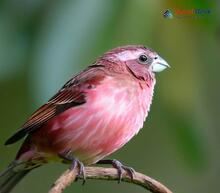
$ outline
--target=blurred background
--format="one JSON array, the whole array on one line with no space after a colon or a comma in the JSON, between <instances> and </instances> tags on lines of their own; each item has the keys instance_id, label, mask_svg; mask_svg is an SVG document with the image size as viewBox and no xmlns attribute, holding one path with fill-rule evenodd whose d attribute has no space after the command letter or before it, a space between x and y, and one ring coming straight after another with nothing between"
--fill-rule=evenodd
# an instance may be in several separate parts
<instances>
[{"instance_id":1,"label":"blurred background","mask_svg":"<svg viewBox=\"0 0 220 193\"><path fill-rule=\"evenodd\" d=\"M130 44L143 44L156 50L170 64L171 68L157 75L157 82L154 99L150 114L143 130L130 142L119 151L110 157L117 159L139 171L155 178L163 183L175 192L182 193L216 193L220 191L220 143L219 116L220 80L219 76L220 64L220 6L219 1L211 0L178 1L146 0L111 0L107 1L95 0L66 0L62 1L40 0L0 0L0 127L1 131L0 140L0 170L3 170L14 157L19 147L21 142L5 147L3 142L21 126L31 113L50 98L72 75L83 69L105 51L118 46ZM47 192L51 184L68 166L60 164L52 164L33 170L12 192L16 193L31 193ZM123 183L119 185L115 182L87 181L85 186L81 186L81 182L75 183L65 190L66 193L75 192L79 193L102 192L110 193L115 191L129 193L147 191L137 186ZM163 12L167 9L171 10L180 9L195 9L197 8L210 9L212 13L182 18L163 18Z\"/></svg>"}]
</instances>

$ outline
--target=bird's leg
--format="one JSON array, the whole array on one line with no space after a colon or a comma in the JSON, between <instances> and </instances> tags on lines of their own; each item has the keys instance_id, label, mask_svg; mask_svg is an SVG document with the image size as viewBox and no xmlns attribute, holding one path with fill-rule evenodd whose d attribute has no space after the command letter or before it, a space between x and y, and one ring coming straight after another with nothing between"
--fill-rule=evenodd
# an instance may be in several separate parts
<instances>
[{"instance_id":1,"label":"bird's leg","mask_svg":"<svg viewBox=\"0 0 220 193\"><path fill-rule=\"evenodd\" d=\"M135 170L132 168L124 165L119 161L115 159L111 160L112 159L104 159L106 160L101 160L96 163L97 164L110 164L115 168L117 169L119 178L118 183L120 183L122 178L122 171L125 170L128 174L130 177L132 181L133 179Z\"/></svg>"},{"instance_id":2,"label":"bird's leg","mask_svg":"<svg viewBox=\"0 0 220 193\"><path fill-rule=\"evenodd\" d=\"M70 169L73 170L77 167L79 167L79 171L78 176L81 175L83 179L83 185L84 185L86 180L85 169L84 164L79 160L72 155L71 151L66 151L62 153L60 153L58 154L60 158L62 158L64 162L71 162ZM77 178L76 179L77 181Z\"/></svg>"}]
</instances>

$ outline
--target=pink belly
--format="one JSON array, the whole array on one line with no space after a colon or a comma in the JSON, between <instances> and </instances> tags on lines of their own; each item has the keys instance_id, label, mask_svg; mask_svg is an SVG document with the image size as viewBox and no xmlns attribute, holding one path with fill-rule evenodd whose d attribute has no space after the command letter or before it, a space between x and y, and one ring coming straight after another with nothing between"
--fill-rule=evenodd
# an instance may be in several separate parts
<instances>
[{"instance_id":1,"label":"pink belly","mask_svg":"<svg viewBox=\"0 0 220 193\"><path fill-rule=\"evenodd\" d=\"M93 163L105 156L117 150L132 138L136 132L140 129L140 125L136 123L138 123L138 116L131 117L120 114L114 113L110 111L104 111L99 112L93 110L95 109L88 110L88 108L78 107L80 108L73 108L69 110L57 117L48 122L46 125L33 135L32 142L37 145L39 151L45 151L46 148L50 152L56 153L71 150L74 156L78 158L82 161L86 163Z\"/></svg>"},{"instance_id":2,"label":"pink belly","mask_svg":"<svg viewBox=\"0 0 220 193\"><path fill-rule=\"evenodd\" d=\"M80 106L72 108L52 119L32 136L31 140L38 152L48 152L49 154L56 155L61 152L71 150L74 156L87 164L95 163L95 162L117 150L130 140L139 130L143 126L143 122L147 114L147 110L149 107L151 100L151 95L147 96L141 89L139 93L133 93L123 90L112 93L112 89L104 90L104 88L102 93L98 96L91 94L86 103Z\"/></svg>"}]
</instances>

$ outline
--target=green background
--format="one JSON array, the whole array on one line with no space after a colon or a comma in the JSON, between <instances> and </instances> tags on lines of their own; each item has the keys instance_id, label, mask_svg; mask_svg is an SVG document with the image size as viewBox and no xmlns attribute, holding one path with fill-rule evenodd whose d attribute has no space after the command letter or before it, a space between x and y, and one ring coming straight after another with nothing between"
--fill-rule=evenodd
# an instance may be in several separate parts
<instances>
[{"instance_id":1,"label":"green background","mask_svg":"<svg viewBox=\"0 0 220 193\"><path fill-rule=\"evenodd\" d=\"M118 46L130 44L143 44L154 49L171 64L171 68L157 75L157 82L152 108L143 130L126 145L111 157L116 158L140 171L161 181L176 193L218 193L220 189L220 144L219 117L220 81L219 77L220 63L220 5L218 1L212 0L179 1L145 0L64 0L0 0L0 130L0 170L4 169L14 157L19 147L21 142L7 147L3 145L4 141L21 126L31 113L50 98L71 76L83 69L105 51ZM16 193L31 193L47 192L52 182L69 166L60 164L50 164L32 171L12 192ZM95 192L119 192L130 193L147 191L139 187L123 183L119 185L115 182L97 181L87 181L86 186L81 186L81 182L74 183L64 191L67 192L88 193ZM167 8L174 12L177 9L191 9L198 8L210 9L212 13L197 17L177 18L168 19L163 17L163 13Z\"/></svg>"}]
</instances>

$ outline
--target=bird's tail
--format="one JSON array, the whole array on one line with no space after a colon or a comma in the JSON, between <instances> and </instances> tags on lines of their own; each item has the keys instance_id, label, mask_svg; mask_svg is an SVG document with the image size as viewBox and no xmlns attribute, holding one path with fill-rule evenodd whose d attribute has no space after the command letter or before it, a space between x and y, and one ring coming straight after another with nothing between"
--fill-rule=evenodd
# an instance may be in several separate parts
<instances>
[{"instance_id":1,"label":"bird's tail","mask_svg":"<svg viewBox=\"0 0 220 193\"><path fill-rule=\"evenodd\" d=\"M0 173L0 193L9 193L14 187L27 173L31 171L32 168L28 169L24 169L25 164L17 163L15 161L11 163L4 171Z\"/></svg>"}]
</instances>

